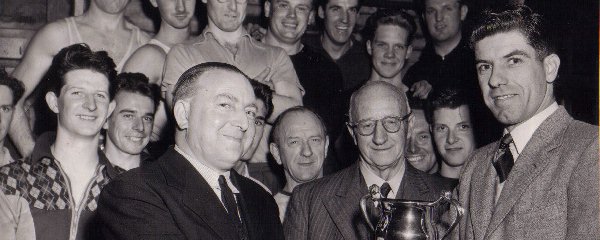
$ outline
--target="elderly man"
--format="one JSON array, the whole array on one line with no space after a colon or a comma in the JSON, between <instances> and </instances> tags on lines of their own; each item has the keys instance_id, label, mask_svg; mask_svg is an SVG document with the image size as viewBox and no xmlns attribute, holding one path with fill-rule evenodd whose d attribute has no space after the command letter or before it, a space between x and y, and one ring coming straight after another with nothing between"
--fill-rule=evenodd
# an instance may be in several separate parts
<instances>
[{"instance_id":1,"label":"elderly man","mask_svg":"<svg viewBox=\"0 0 600 240\"><path fill-rule=\"evenodd\" d=\"M463 168L458 189L461 204L467 211L460 224L460 239L600 239L598 154L598 127L574 120L563 107L556 103L553 84L559 73L560 59L547 34L543 17L525 6L509 6L504 8L486 11L475 27L470 39L475 51L477 72L485 103L504 126L504 135L500 140L475 151Z\"/></svg>"},{"instance_id":2,"label":"elderly man","mask_svg":"<svg viewBox=\"0 0 600 240\"><path fill-rule=\"evenodd\" d=\"M348 128L360 152L359 161L353 165L333 175L296 187L290 201L285 218L284 228L286 239L369 239L371 235L366 224L360 215L359 204L360 198L368 193L367 187L375 185L390 189L386 197L406 199L434 201L440 196L439 178L419 171L404 161L404 153L411 116L405 94L391 84L381 81L367 83L353 94L350 101L349 119Z\"/></svg>"},{"instance_id":3,"label":"elderly man","mask_svg":"<svg viewBox=\"0 0 600 240\"><path fill-rule=\"evenodd\" d=\"M142 153L149 141L154 119L154 114L160 98L158 85L149 84L148 78L144 75L140 73L122 73L117 76L117 84L113 87L112 91L115 95L114 99L115 109L108 119L105 128L107 128L107 134L104 152L111 163L114 165L118 172L123 172L140 166L141 162L147 162L149 156Z\"/></svg>"},{"instance_id":4,"label":"elderly man","mask_svg":"<svg viewBox=\"0 0 600 240\"><path fill-rule=\"evenodd\" d=\"M110 89L114 84L116 74L114 62L105 51L95 52L83 44L76 44L63 49L54 57L48 73L48 80L51 84L46 96L48 107L57 115L58 123L56 133L50 132L38 137L32 156L21 161L17 161L0 168L0 239L89 239L98 235L95 223L97 203L100 191L117 173L102 152L98 150L101 129L107 118L114 108Z\"/></svg>"},{"instance_id":5,"label":"elderly man","mask_svg":"<svg viewBox=\"0 0 600 240\"><path fill-rule=\"evenodd\" d=\"M317 114L305 107L300 106L289 109L282 113L275 125L272 135L272 143L270 143L270 151L277 163L283 166L286 179L286 184L282 190L273 196L279 206L280 218L283 222L289 199L294 188L300 184L312 181L323 176L323 164L327 155L327 149L329 144L329 140L324 123Z\"/></svg>"},{"instance_id":6,"label":"elderly man","mask_svg":"<svg viewBox=\"0 0 600 240\"><path fill-rule=\"evenodd\" d=\"M50 66L53 58L62 48L78 43L86 43L94 50L102 50L107 51L109 55L116 63L116 70L120 71L125 62L136 49L148 41L150 37L125 19L124 12L129 0L110 1L100 0L90 0L87 11L81 15L58 20L48 24L38 31L29 44L22 60L12 73L14 77L24 82L25 88L24 98L20 100L15 108L15 121L12 122L9 134L23 156L29 155L32 151L34 143L34 137L28 124L28 120L23 108L24 100L35 90ZM55 127L45 120L44 128Z\"/></svg>"},{"instance_id":7,"label":"elderly man","mask_svg":"<svg viewBox=\"0 0 600 240\"><path fill-rule=\"evenodd\" d=\"M256 109L255 103L256 99L251 85L246 75L236 68L228 64L210 62L197 65L184 72L175 87L173 112L178 127L175 138L176 144L155 162L127 172L111 184L102 192L98 211L104 223L103 232L107 239L283 239L281 224L279 220L277 206L270 194L257 184L231 170L242 155L245 147L244 135L253 132Z\"/></svg>"},{"instance_id":8,"label":"elderly man","mask_svg":"<svg viewBox=\"0 0 600 240\"><path fill-rule=\"evenodd\" d=\"M14 160L9 151L4 145L10 126L13 117L14 109L16 103L22 96L24 92L24 88L23 83L12 77L8 76L8 74L2 70L0 70L0 167L15 161Z\"/></svg>"}]
</instances>

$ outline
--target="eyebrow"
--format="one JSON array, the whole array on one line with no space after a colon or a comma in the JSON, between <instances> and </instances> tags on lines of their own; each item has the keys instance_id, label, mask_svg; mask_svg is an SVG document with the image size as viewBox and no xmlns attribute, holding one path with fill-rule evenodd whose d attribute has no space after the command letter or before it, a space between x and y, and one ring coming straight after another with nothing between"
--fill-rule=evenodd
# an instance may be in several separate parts
<instances>
[{"instance_id":1,"label":"eyebrow","mask_svg":"<svg viewBox=\"0 0 600 240\"><path fill-rule=\"evenodd\" d=\"M234 102L238 102L239 101L237 97L230 95L232 94L225 93L221 93L223 94L219 94L215 97L218 98L223 97L228 99Z\"/></svg>"},{"instance_id":2,"label":"eyebrow","mask_svg":"<svg viewBox=\"0 0 600 240\"><path fill-rule=\"evenodd\" d=\"M529 54L522 50L514 50L504 56L503 58L508 58L512 57L516 55L520 55L524 56L528 58L532 58L531 57Z\"/></svg>"}]
</instances>

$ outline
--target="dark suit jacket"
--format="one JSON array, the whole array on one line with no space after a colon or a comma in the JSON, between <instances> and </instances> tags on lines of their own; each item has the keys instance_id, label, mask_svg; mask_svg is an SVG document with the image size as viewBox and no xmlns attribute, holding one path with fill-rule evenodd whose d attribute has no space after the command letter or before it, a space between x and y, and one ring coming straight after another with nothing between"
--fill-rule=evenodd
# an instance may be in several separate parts
<instances>
[{"instance_id":1,"label":"dark suit jacket","mask_svg":"<svg viewBox=\"0 0 600 240\"><path fill-rule=\"evenodd\" d=\"M155 162L124 173L104 188L101 194L98 211L103 223L103 232L106 239L238 239L233 222L227 217L225 209L215 193L205 180L189 162L172 148ZM283 239L283 234L278 215L278 208L273 198L261 187L252 181L239 175L235 171L231 171L231 180L236 184L241 196L237 201L245 220L250 239Z\"/></svg>"},{"instance_id":2,"label":"dark suit jacket","mask_svg":"<svg viewBox=\"0 0 600 240\"><path fill-rule=\"evenodd\" d=\"M463 169L458 189L460 201L466 211L460 225L461 239L600 239L598 195L599 190L598 183L598 128L575 120L568 115L564 108L560 107L540 125L519 156L508 178L504 183L503 189L496 204L494 205L496 173L491 162L499 143L495 142L474 152Z\"/></svg>"},{"instance_id":3,"label":"dark suit jacket","mask_svg":"<svg viewBox=\"0 0 600 240\"><path fill-rule=\"evenodd\" d=\"M361 198L368 193L366 184L360 170L358 163L355 164L333 175L296 187L290 200L284 222L284 230L286 239L296 240L301 239L313 239L317 240L324 239L370 239L372 234L362 217L359 203ZM403 199L430 201L436 200L440 197L442 189L440 189L441 183L439 178L420 171L411 166L408 162L405 162L406 170L397 194L396 198Z\"/></svg>"}]
</instances>

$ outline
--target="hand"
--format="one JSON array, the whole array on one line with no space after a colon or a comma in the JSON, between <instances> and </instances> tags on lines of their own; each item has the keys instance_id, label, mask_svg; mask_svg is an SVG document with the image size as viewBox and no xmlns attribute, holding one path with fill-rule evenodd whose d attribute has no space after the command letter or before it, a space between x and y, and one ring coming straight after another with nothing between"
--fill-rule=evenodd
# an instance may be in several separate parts
<instances>
[{"instance_id":1,"label":"hand","mask_svg":"<svg viewBox=\"0 0 600 240\"><path fill-rule=\"evenodd\" d=\"M254 76L254 80L258 81L266 85L268 85L271 89L275 89L274 88L273 84L270 78L268 77L270 73L271 69L268 67L266 67L260 74L255 77Z\"/></svg>"},{"instance_id":2,"label":"hand","mask_svg":"<svg viewBox=\"0 0 600 240\"><path fill-rule=\"evenodd\" d=\"M432 85L430 84L425 80L421 80L421 81L415 83L410 87L410 91L413 92L412 96L415 97L417 97L421 99L426 99L428 95L432 89Z\"/></svg>"},{"instance_id":3,"label":"hand","mask_svg":"<svg viewBox=\"0 0 600 240\"><path fill-rule=\"evenodd\" d=\"M250 23L249 22L246 26L246 28L251 37L258 41L262 41L262 40L265 36L267 32L267 29L263 28L258 24Z\"/></svg>"}]
</instances>

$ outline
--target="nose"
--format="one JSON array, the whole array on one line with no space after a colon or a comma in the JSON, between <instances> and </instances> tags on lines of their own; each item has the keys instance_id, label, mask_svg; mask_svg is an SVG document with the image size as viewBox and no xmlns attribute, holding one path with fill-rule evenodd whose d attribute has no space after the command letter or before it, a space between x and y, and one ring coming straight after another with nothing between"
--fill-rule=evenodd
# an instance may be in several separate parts
<instances>
[{"instance_id":1,"label":"nose","mask_svg":"<svg viewBox=\"0 0 600 240\"><path fill-rule=\"evenodd\" d=\"M382 145L387 142L388 137L387 132L381 124L379 120L376 124L372 141L377 145Z\"/></svg>"},{"instance_id":2,"label":"nose","mask_svg":"<svg viewBox=\"0 0 600 240\"><path fill-rule=\"evenodd\" d=\"M418 147L416 139L416 136L410 136L408 140L407 152L409 153L413 153L413 154L418 152Z\"/></svg>"},{"instance_id":3,"label":"nose","mask_svg":"<svg viewBox=\"0 0 600 240\"><path fill-rule=\"evenodd\" d=\"M292 8L288 9L286 16L288 18L295 18L296 16L296 10Z\"/></svg>"},{"instance_id":4,"label":"nose","mask_svg":"<svg viewBox=\"0 0 600 240\"><path fill-rule=\"evenodd\" d=\"M436 11L435 14L435 19L438 23L439 22L443 20L443 15L441 11Z\"/></svg>"},{"instance_id":5,"label":"nose","mask_svg":"<svg viewBox=\"0 0 600 240\"><path fill-rule=\"evenodd\" d=\"M228 8L233 11L237 11L237 1L239 0L231 0L229 1L228 2Z\"/></svg>"},{"instance_id":6,"label":"nose","mask_svg":"<svg viewBox=\"0 0 600 240\"><path fill-rule=\"evenodd\" d=\"M143 132L145 127L142 119L140 118L135 118L134 123L133 121L132 129L140 132Z\"/></svg>"},{"instance_id":7,"label":"nose","mask_svg":"<svg viewBox=\"0 0 600 240\"><path fill-rule=\"evenodd\" d=\"M348 23L349 21L349 13L347 11L343 11L341 14L341 21L344 23Z\"/></svg>"},{"instance_id":8,"label":"nose","mask_svg":"<svg viewBox=\"0 0 600 240\"><path fill-rule=\"evenodd\" d=\"M449 144L453 144L457 142L456 134L454 130L449 130L447 134L447 137L446 142Z\"/></svg>"},{"instance_id":9,"label":"nose","mask_svg":"<svg viewBox=\"0 0 600 240\"><path fill-rule=\"evenodd\" d=\"M384 57L389 58L394 58L395 56L395 52L393 47L391 48L386 48L384 55Z\"/></svg>"},{"instance_id":10,"label":"nose","mask_svg":"<svg viewBox=\"0 0 600 240\"><path fill-rule=\"evenodd\" d=\"M502 73L498 70L499 69L493 68L489 71L491 71L489 78L488 83L491 88L496 88L502 85L506 84L506 80Z\"/></svg>"},{"instance_id":11,"label":"nose","mask_svg":"<svg viewBox=\"0 0 600 240\"><path fill-rule=\"evenodd\" d=\"M186 10L186 8L184 0L177 0L176 3L176 11L179 12L185 12Z\"/></svg>"},{"instance_id":12,"label":"nose","mask_svg":"<svg viewBox=\"0 0 600 240\"><path fill-rule=\"evenodd\" d=\"M97 106L96 101L93 95L94 94L89 94L88 96L87 94L84 104L84 108L89 109L87 110L92 111L96 110Z\"/></svg>"},{"instance_id":13,"label":"nose","mask_svg":"<svg viewBox=\"0 0 600 240\"><path fill-rule=\"evenodd\" d=\"M309 157L313 155L313 153L311 145L307 142L303 142L302 148L301 150L302 156L307 157Z\"/></svg>"},{"instance_id":14,"label":"nose","mask_svg":"<svg viewBox=\"0 0 600 240\"><path fill-rule=\"evenodd\" d=\"M241 111L239 111L233 118L231 122L232 124L233 125L239 128L242 132L246 132L248 129L250 125L250 121L245 111L243 110Z\"/></svg>"}]
</instances>

